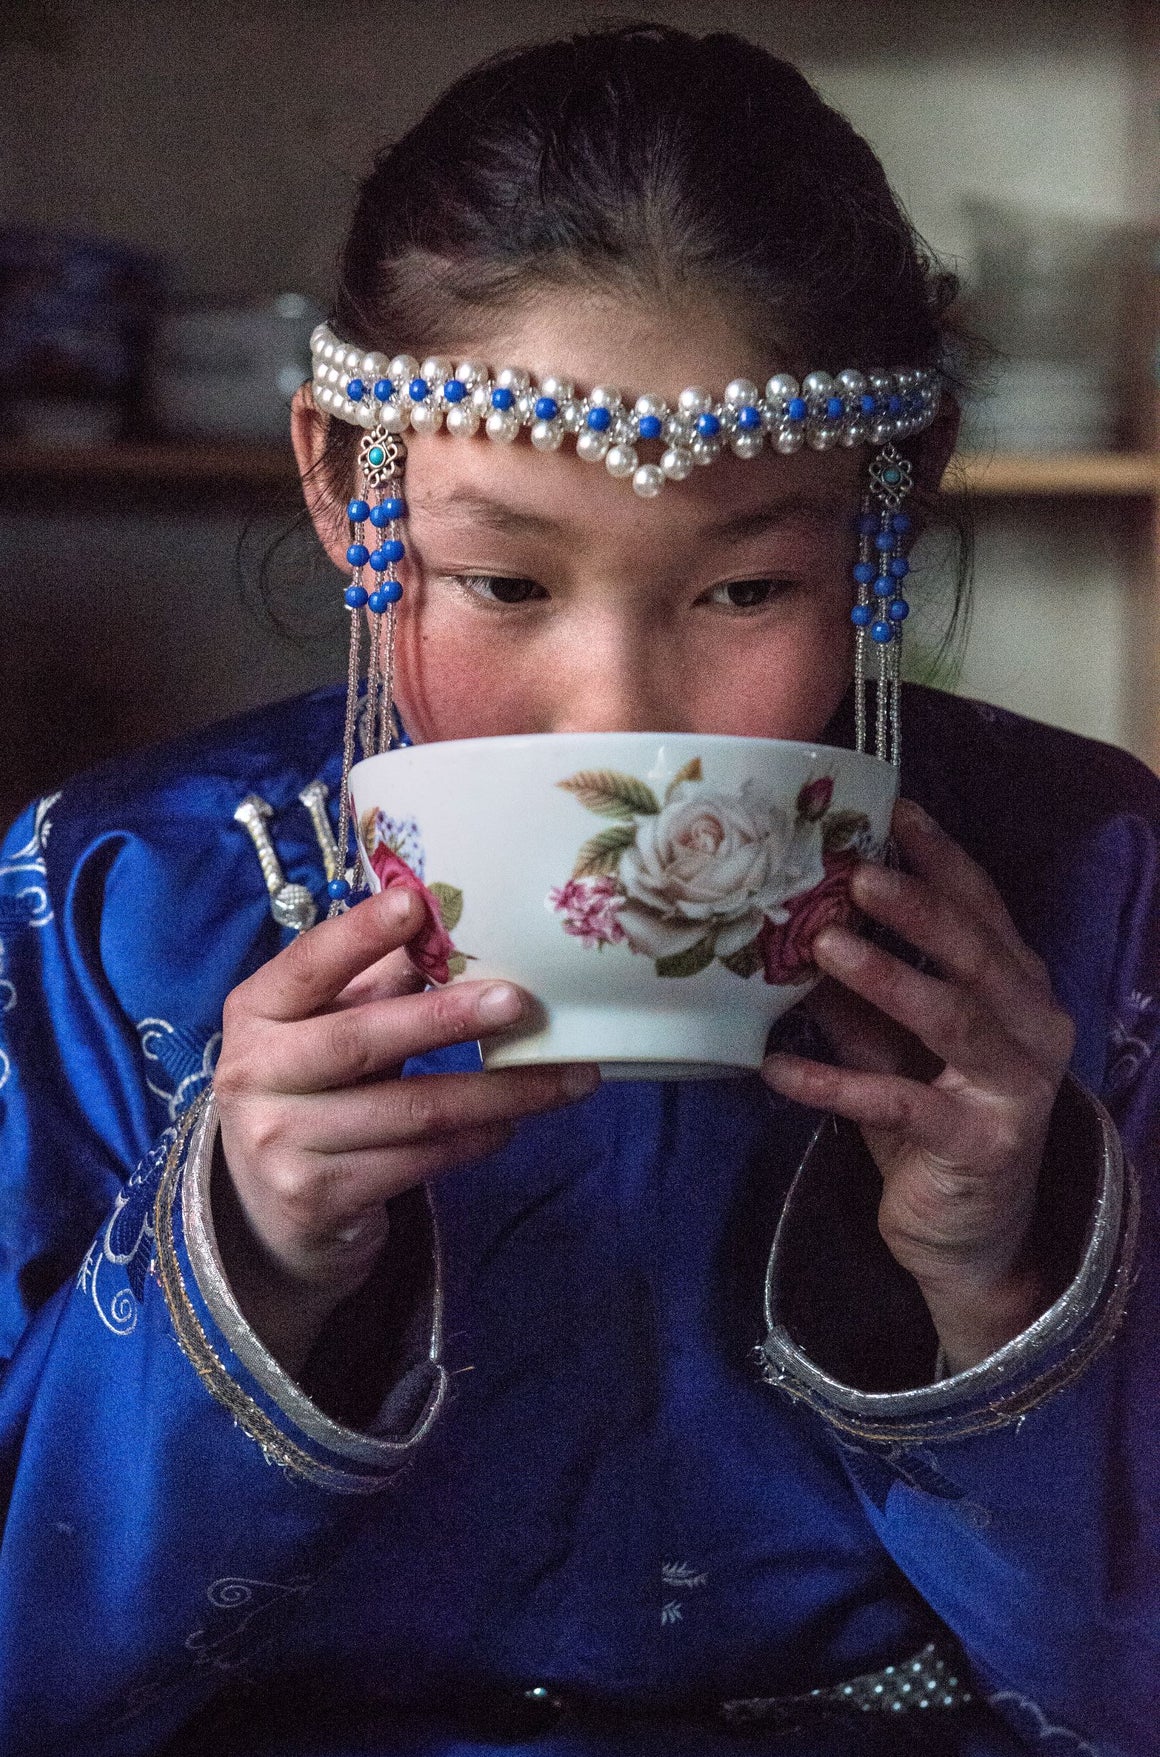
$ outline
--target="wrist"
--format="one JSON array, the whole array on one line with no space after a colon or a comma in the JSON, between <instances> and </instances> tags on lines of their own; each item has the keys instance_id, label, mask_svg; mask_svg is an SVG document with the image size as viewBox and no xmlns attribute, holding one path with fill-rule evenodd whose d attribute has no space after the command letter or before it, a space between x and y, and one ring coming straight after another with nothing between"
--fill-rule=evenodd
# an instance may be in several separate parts
<instances>
[{"instance_id":1,"label":"wrist","mask_svg":"<svg viewBox=\"0 0 1160 1757\"><path fill-rule=\"evenodd\" d=\"M943 1279L933 1286L918 1283L937 1334L947 1377L977 1365L1028 1328L1052 1301L1047 1282L1036 1263L1025 1262L995 1277L974 1274L957 1280Z\"/></svg>"}]
</instances>

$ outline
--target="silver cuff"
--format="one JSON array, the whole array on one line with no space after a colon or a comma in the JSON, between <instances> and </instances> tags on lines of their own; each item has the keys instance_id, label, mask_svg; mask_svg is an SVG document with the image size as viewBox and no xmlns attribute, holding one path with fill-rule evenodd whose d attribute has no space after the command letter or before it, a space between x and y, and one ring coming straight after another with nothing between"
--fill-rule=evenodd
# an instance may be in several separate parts
<instances>
[{"instance_id":1,"label":"silver cuff","mask_svg":"<svg viewBox=\"0 0 1160 1757\"><path fill-rule=\"evenodd\" d=\"M1123 1315L1131 1283L1139 1212L1138 1179L1125 1160L1114 1123L1100 1102L1069 1076L1062 1091L1059 1130L1081 1135L1085 1126L1094 1158L1093 1199L1075 1278L1032 1324L985 1359L964 1371L907 1389L885 1392L863 1391L841 1381L818 1365L785 1325L783 1311L783 1264L788 1236L797 1223L798 1197L826 1152L826 1123L815 1132L791 1187L773 1243L766 1280L767 1335L759 1350L763 1374L768 1382L815 1409L834 1427L857 1438L903 1444L960 1438L1007 1425L1075 1379L1113 1335Z\"/></svg>"}]
</instances>

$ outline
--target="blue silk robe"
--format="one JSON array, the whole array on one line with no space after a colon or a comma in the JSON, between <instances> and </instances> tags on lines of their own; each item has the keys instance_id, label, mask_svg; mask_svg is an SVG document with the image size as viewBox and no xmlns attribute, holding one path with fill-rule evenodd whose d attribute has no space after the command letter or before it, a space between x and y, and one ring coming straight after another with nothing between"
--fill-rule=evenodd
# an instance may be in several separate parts
<instances>
[{"instance_id":1,"label":"blue silk robe","mask_svg":"<svg viewBox=\"0 0 1160 1757\"><path fill-rule=\"evenodd\" d=\"M1030 1329L971 1372L934 1382L935 1339L922 1301L877 1238L875 1176L855 1132L775 1098L758 1082L609 1085L577 1107L523 1124L508 1150L396 1201L384 1267L332 1323L298 1384L282 1373L240 1317L217 1255L209 1191L216 1132L211 1082L225 994L292 937L275 923L254 844L233 813L246 794L263 798L280 875L324 900L323 854L299 793L316 777L336 788L342 697L324 690L80 777L18 821L0 854L0 1350L9 1360L0 1395L0 1751L133 1756L162 1749L454 1757L500 1749L566 1754L733 1751L719 1704L826 1689L953 1636L977 1707L923 1742L918 1712L748 1734L759 1752L1084 1752L1126 1757L1160 1749L1156 1391L1160 1302L1154 1223L1160 1144L1160 783L1126 755L984 707L909 688L903 785L989 870L1079 1028L1072 1074L1058 1103L1043 1178L1041 1241L1058 1297ZM474 1046L427 1059L407 1071L478 1065Z\"/></svg>"}]
</instances>

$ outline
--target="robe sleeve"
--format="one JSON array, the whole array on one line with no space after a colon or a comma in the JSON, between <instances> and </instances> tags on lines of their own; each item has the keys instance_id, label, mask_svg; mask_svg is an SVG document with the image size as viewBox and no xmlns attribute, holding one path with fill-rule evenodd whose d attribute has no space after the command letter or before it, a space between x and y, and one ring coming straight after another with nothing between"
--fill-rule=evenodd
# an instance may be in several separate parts
<instances>
[{"instance_id":1,"label":"robe sleeve","mask_svg":"<svg viewBox=\"0 0 1160 1757\"><path fill-rule=\"evenodd\" d=\"M49 800L20 820L0 850L0 1305L5 1363L0 1390L0 1751L152 1753L251 1657L308 1594L371 1501L413 1457L441 1405L438 1250L425 1191L394 1203L383 1285L405 1288L405 1310L389 1342L390 1380L363 1426L337 1420L284 1374L243 1320L220 1269L208 1193L217 1123L201 1031L172 1026L194 1040L163 1084L142 1046L165 1019L133 1017L130 964L149 982L167 977L154 941L145 968L140 955L165 899L147 875L157 856L132 836L73 838L70 814ZM197 1007L210 1022L247 960L211 939ZM241 840L230 920L266 921L265 890Z\"/></svg>"},{"instance_id":2,"label":"robe sleeve","mask_svg":"<svg viewBox=\"0 0 1160 1757\"><path fill-rule=\"evenodd\" d=\"M1034 1748L1133 1757L1153 1748L1160 1705L1160 1476L1155 1402L1160 1373L1160 1267L1156 1259L1156 1210L1160 1171L1160 838L1155 824L1136 816L1105 824L1073 864L1069 908L1058 919L1071 941L1049 957L1053 979L1080 1026L1075 1062L1054 1109L1039 1201L1040 1245L1054 1282L1052 1302L1027 1330L970 1370L938 1380L934 1329L913 1280L893 1262L876 1229L880 1179L855 1127L829 1119L820 1125L787 1200L769 1264L763 1370L771 1384L813 1409L831 1437L874 1529L902 1570L959 1639L981 1691Z\"/></svg>"}]
</instances>

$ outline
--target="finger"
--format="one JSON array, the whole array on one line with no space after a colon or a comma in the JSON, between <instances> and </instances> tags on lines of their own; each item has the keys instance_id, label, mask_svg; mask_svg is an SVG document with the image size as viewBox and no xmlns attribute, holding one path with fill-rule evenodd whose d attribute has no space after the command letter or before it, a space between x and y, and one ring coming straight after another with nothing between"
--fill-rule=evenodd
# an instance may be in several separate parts
<instances>
[{"instance_id":1,"label":"finger","mask_svg":"<svg viewBox=\"0 0 1160 1757\"><path fill-rule=\"evenodd\" d=\"M427 979L411 962L404 948L392 951L357 974L334 999L333 1007L342 1009L407 993L421 992L427 985Z\"/></svg>"},{"instance_id":2,"label":"finger","mask_svg":"<svg viewBox=\"0 0 1160 1757\"><path fill-rule=\"evenodd\" d=\"M818 966L914 1034L925 1047L959 1072L1000 1092L1024 1090L1047 1075L1027 1056L991 1009L963 988L918 971L844 928L829 926L814 941L813 954Z\"/></svg>"},{"instance_id":3,"label":"finger","mask_svg":"<svg viewBox=\"0 0 1160 1757\"><path fill-rule=\"evenodd\" d=\"M834 1067L805 1058L779 1053L766 1057L761 1069L762 1078L782 1095L805 1106L840 1115L865 1128L899 1136L946 1163L969 1162L970 1144L965 1138L966 1127L960 1107L951 1095L918 1081Z\"/></svg>"},{"instance_id":4,"label":"finger","mask_svg":"<svg viewBox=\"0 0 1160 1757\"><path fill-rule=\"evenodd\" d=\"M509 982L457 982L442 988L402 994L348 1008L337 1008L285 1026L278 1032L273 1048L267 1039L255 1046L254 1055L261 1058L261 1070L252 1070L252 1083L276 1092L306 1094L351 1086L399 1068L407 1059L455 1044L474 1041L518 1023L530 1004L529 997Z\"/></svg>"},{"instance_id":5,"label":"finger","mask_svg":"<svg viewBox=\"0 0 1160 1757\"><path fill-rule=\"evenodd\" d=\"M1018 962L1045 984L1046 973L1042 962L1023 941L996 886L988 874L915 801L903 799L896 804L892 825L894 835L911 868L936 887L941 893L991 926Z\"/></svg>"},{"instance_id":6,"label":"finger","mask_svg":"<svg viewBox=\"0 0 1160 1757\"><path fill-rule=\"evenodd\" d=\"M446 1171L490 1157L508 1145L514 1131L510 1122L463 1130L403 1149L385 1149L381 1146L350 1150L340 1156L327 1156L324 1176L321 1167L316 1189L318 1204L308 1223L302 1224L299 1237L327 1244L357 1225L369 1209Z\"/></svg>"},{"instance_id":7,"label":"finger","mask_svg":"<svg viewBox=\"0 0 1160 1757\"><path fill-rule=\"evenodd\" d=\"M821 1028L842 1064L870 1072L905 1075L911 1078L927 1080L935 1078L945 1065L910 1033L832 978L824 977L801 1004Z\"/></svg>"},{"instance_id":8,"label":"finger","mask_svg":"<svg viewBox=\"0 0 1160 1757\"><path fill-rule=\"evenodd\" d=\"M1054 1066L1069 1060L1073 1042L1071 1022L1054 1001L1047 979L1032 979L1026 966L992 928L922 878L865 862L852 874L851 892L861 909L902 936L936 963L942 975L965 989L1003 1022L1003 1028L1028 1056Z\"/></svg>"},{"instance_id":9,"label":"finger","mask_svg":"<svg viewBox=\"0 0 1160 1757\"><path fill-rule=\"evenodd\" d=\"M364 971L407 942L423 925L422 904L409 888L397 885L366 899L342 915L323 921L304 933L235 990L248 1011L266 1019L284 1021L305 1019L331 1003L360 972Z\"/></svg>"},{"instance_id":10,"label":"finger","mask_svg":"<svg viewBox=\"0 0 1160 1757\"><path fill-rule=\"evenodd\" d=\"M389 1151L435 1140L472 1128L512 1124L527 1116L550 1111L590 1095L599 1084L599 1071L586 1064L564 1064L461 1075L423 1075L404 1080L380 1081L345 1091L298 1099L282 1127L311 1152L340 1156L364 1150Z\"/></svg>"}]
</instances>

